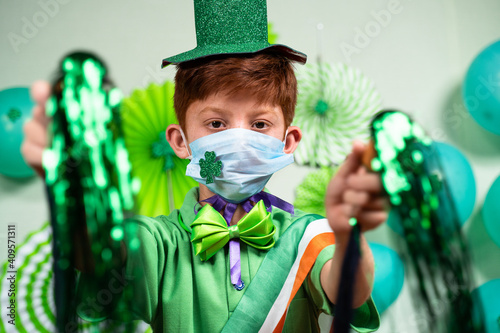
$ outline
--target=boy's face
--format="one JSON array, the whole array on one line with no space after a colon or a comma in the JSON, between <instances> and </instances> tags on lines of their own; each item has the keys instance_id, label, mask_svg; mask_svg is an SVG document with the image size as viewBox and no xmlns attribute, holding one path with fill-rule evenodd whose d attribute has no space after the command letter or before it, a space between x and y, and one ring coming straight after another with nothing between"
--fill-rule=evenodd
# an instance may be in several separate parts
<instances>
[{"instance_id":1,"label":"boy's face","mask_svg":"<svg viewBox=\"0 0 500 333\"><path fill-rule=\"evenodd\" d=\"M280 140L284 140L285 130L285 121L281 107L267 104L260 104L258 99L248 94L240 93L231 95L225 94L218 94L209 96L206 100L199 100L192 103L188 108L186 114L186 139L190 143L201 137L228 129L239 128L251 130L272 136Z\"/></svg>"},{"instance_id":2,"label":"boy's face","mask_svg":"<svg viewBox=\"0 0 500 333\"><path fill-rule=\"evenodd\" d=\"M186 111L185 118L186 127L184 132L188 144L204 136L228 129L239 128L256 131L276 138L283 142L286 138L284 152L288 154L293 153L300 140L302 135L300 129L294 126L285 127L284 115L280 106L262 103L255 97L248 93L242 92L235 94L225 94L223 93L211 95L206 100L198 100L192 103ZM183 159L189 157L188 149L182 139L179 125L170 125L167 129L167 139L173 149L178 157ZM285 133L288 128L288 133L285 139Z\"/></svg>"}]
</instances>

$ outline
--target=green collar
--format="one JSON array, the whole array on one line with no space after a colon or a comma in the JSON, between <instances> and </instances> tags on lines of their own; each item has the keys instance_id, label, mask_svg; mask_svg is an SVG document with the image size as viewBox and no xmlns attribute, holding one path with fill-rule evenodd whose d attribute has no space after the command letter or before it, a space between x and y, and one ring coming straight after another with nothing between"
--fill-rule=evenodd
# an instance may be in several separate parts
<instances>
[{"instance_id":1,"label":"green collar","mask_svg":"<svg viewBox=\"0 0 500 333\"><path fill-rule=\"evenodd\" d=\"M199 187L194 187L189 190L185 197L184 201L179 211L179 222L182 228L191 233L191 223L195 220L196 214L194 210L196 206L197 211L203 207L198 203L199 197Z\"/></svg>"}]
</instances>

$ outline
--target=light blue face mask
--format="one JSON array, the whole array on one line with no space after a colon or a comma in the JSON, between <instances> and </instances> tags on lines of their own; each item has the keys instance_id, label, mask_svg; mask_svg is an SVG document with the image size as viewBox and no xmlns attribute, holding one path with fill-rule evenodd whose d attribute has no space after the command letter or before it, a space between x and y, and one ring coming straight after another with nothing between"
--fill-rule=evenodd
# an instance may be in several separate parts
<instances>
[{"instance_id":1,"label":"light blue face mask","mask_svg":"<svg viewBox=\"0 0 500 333\"><path fill-rule=\"evenodd\" d=\"M239 203L262 191L272 174L294 162L293 155L284 153L285 143L271 136L254 131L245 129L236 128L225 130L199 138L190 144L192 156L191 162L187 166L186 175L191 177L198 182L205 185L213 192L219 195L229 202ZM221 167L221 173L217 176L217 166ZM207 173L212 175L214 177L207 176ZM216 153L213 161L214 155L210 152ZM200 160L202 160L200 168Z\"/></svg>"}]
</instances>

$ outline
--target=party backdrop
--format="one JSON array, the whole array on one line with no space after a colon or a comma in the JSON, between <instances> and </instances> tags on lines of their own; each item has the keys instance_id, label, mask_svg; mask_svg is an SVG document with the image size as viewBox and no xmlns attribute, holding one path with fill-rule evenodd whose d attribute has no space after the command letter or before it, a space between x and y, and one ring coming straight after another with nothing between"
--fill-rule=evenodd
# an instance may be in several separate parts
<instances>
[{"instance_id":1,"label":"party backdrop","mask_svg":"<svg viewBox=\"0 0 500 333\"><path fill-rule=\"evenodd\" d=\"M479 57L484 62L474 63L483 50L500 40L500 2L496 0L469 1L351 0L268 0L268 17L272 23L273 39L309 54L309 64L296 70L310 74L301 76L307 83L301 97L321 96L313 102L313 116L337 112L353 124L363 125L373 108L396 108L406 111L423 126L432 139L451 146L460 167L468 183L456 188L470 189L472 175L475 196L471 199L471 192L461 193L467 205L462 229L469 243L473 259L473 271L478 294L485 295L500 277L499 217L495 202L500 202L497 179L500 175L500 137L494 121L484 121L497 118L500 108L483 111L484 101L494 105L500 83L500 76L482 75L483 81L467 79L468 70L491 72L497 58L489 54ZM184 0L104 1L53 0L13 1L0 0L0 90L29 86L36 79L52 79L58 62L64 54L77 49L92 50L105 59L116 85L133 100L143 91L152 92L151 84L160 87L174 76L174 68L160 69L161 59L196 46L192 2ZM302 124L308 132L304 143L320 149L299 152L297 163L274 175L267 187L276 195L291 202L304 200L304 195L311 195L310 207L320 205L324 184L344 155L351 138L367 138L363 129L343 124L332 117L317 124ZM8 258L6 245L9 225L15 228L15 241L20 245L29 233L41 229L48 217L43 181L29 173L14 175L0 171L0 262ZM409 295L408 284L399 267L400 259L394 251L402 237L391 227L386 225L366 236L374 243L381 258L388 258L399 265L395 272L381 264L378 285L387 285L387 279L398 279L388 298L379 301L383 310L381 332L424 332L429 322L424 313L413 308ZM14 144L2 147L0 161L2 166L19 147ZM0 140L5 146L8 121L1 114ZM155 160L160 174L168 154L160 151L161 159ZM20 114L9 108L7 112L18 121L24 121L24 113ZM327 85L329 96L321 88L325 79L332 79L336 86ZM489 318L498 318L500 309L490 306ZM314 143L320 127L327 141ZM464 103L463 91L465 87L474 94ZM156 213L162 207L144 205L143 209ZM160 140L155 129L148 146ZM333 95L345 88L353 95ZM336 107L338 101L360 104ZM336 148L329 156L324 150L328 145ZM166 198L170 190L158 188ZM166 209L176 203L166 199ZM359 118L352 119L352 112L357 112ZM312 75L318 72L318 63L322 77Z\"/></svg>"}]
</instances>

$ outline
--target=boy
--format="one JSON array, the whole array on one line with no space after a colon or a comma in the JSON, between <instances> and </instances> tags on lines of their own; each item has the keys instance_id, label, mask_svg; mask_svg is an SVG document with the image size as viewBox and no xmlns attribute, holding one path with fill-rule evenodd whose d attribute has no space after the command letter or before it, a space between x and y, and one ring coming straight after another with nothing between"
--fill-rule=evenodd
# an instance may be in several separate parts
<instances>
[{"instance_id":1,"label":"boy","mask_svg":"<svg viewBox=\"0 0 500 333\"><path fill-rule=\"evenodd\" d=\"M352 151L329 185L326 200L327 224L333 229L335 246L327 241L315 255L305 278L287 308L284 322L272 312L279 299L266 297L283 287L287 272L281 270L291 255L297 256L297 247L307 235L308 227L321 224L317 217L293 210L290 205L262 190L272 173L292 162L292 154L303 136L300 129L291 125L296 100L297 86L291 61L305 62L305 56L285 46L267 44L267 19L265 15L265 1L257 0L240 2L195 0L198 48L163 61L177 64L175 104L179 125L170 125L166 132L167 140L179 158L192 158L186 172L201 184L189 192L182 207L168 216L136 217L126 223L143 244L138 252L128 251L126 260L127 286L134 296L133 307L110 313L103 307L78 307L79 314L86 319L99 319L108 316L120 318L130 314L151 324L155 332L219 332L223 330L270 331L276 328L296 332L318 331L317 317L322 311L333 315L342 263L351 227L349 219L355 216L364 231L377 227L387 219L379 176L367 173L361 165L361 157L366 147L360 143L354 143ZM357 308L352 325L359 330L372 331L378 328L378 315L369 296L373 277L373 257L362 235L360 242L362 254L354 289L353 307ZM38 104L34 111L34 119L25 126L26 138L22 148L26 160L35 167L41 167L41 152L46 145L44 105L50 90L45 82L33 85L33 95ZM260 234L247 237L243 225L250 225L249 229L262 228ZM220 233L226 236L207 245L208 240ZM214 225L226 231L206 232ZM232 32L221 37L221 31Z\"/></svg>"}]
</instances>

